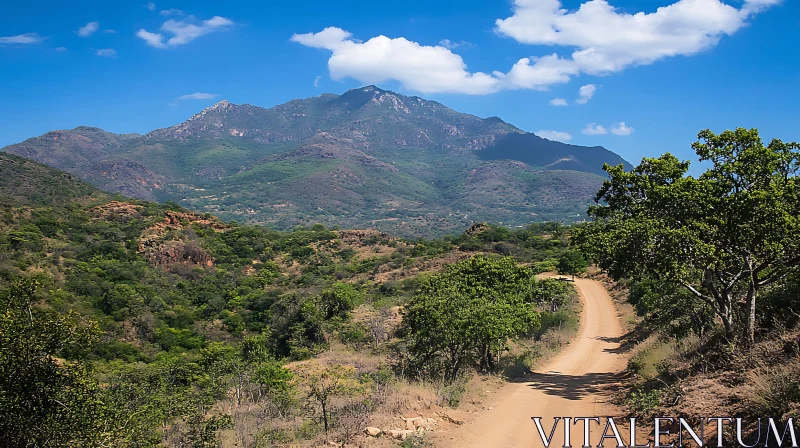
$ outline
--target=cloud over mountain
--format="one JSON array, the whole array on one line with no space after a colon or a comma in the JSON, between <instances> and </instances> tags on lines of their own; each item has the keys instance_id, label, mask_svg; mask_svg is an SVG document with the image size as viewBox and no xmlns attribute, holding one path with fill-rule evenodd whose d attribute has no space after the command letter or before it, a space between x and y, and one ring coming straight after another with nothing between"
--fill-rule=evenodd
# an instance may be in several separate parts
<instances>
[{"instance_id":1,"label":"cloud over mountain","mask_svg":"<svg viewBox=\"0 0 800 448\"><path fill-rule=\"evenodd\" d=\"M738 9L719 0L681 0L652 12L631 14L620 11L605 0L588 0L575 10L564 9L560 0L514 0L513 16L495 21L497 35L511 38L522 44L577 48L569 57L556 53L521 58L506 72L496 70L491 73L471 72L462 58L451 51L454 47L448 39L436 45L425 45L400 37L375 36L365 41L355 39L350 32L336 27L328 27L317 33L293 34L291 41L332 52L328 65L332 79L352 78L365 83L378 83L391 80L398 81L407 89L427 93L459 93L480 95L515 89L547 90L550 86L566 83L580 74L605 75L616 73L631 66L649 64L668 57L693 55L715 46L723 36L731 35L746 25L749 18L768 7L777 4L780 0L748 0ZM594 92L594 85L583 86L578 103L588 102Z\"/></svg>"},{"instance_id":2,"label":"cloud over mountain","mask_svg":"<svg viewBox=\"0 0 800 448\"><path fill-rule=\"evenodd\" d=\"M510 18L496 20L496 32L524 44L577 47L570 57L554 56L557 60L560 75L569 77L582 73L602 75L618 72L632 65L646 65L665 58L682 55L693 55L715 46L723 36L733 34L745 25L750 17L767 7L777 4L779 0L746 0L740 10L719 0L680 0L670 5L658 8L655 12L630 14L619 11L606 0L590 0L571 11L563 8L560 0L514 0L514 13ZM545 61L549 67L555 66L555 61Z\"/></svg>"}]
</instances>

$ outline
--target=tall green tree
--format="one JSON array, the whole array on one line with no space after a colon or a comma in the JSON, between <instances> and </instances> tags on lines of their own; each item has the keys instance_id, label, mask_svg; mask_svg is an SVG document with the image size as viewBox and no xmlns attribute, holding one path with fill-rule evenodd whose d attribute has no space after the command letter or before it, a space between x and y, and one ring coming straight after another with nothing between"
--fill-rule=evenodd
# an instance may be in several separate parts
<instances>
[{"instance_id":1,"label":"tall green tree","mask_svg":"<svg viewBox=\"0 0 800 448\"><path fill-rule=\"evenodd\" d=\"M708 130L699 133L697 142L692 145L700 160L711 165L699 178L687 175L689 164L668 153L658 158L644 158L639 166L627 173L622 166L604 166L610 176L596 196L597 205L590 208L589 213L594 221L574 231L573 238L585 252L592 254L602 267L616 277L649 278L681 285L697 299L707 303L721 320L730 339L740 334L747 343L753 342L756 322L756 302L761 289L781 279L800 262L800 188L796 177L800 161L800 145L775 139L765 146L757 131L739 128L718 135Z\"/></svg>"},{"instance_id":2,"label":"tall green tree","mask_svg":"<svg viewBox=\"0 0 800 448\"><path fill-rule=\"evenodd\" d=\"M416 364L424 369L433 370L440 366L446 380L454 380L462 370L477 362L485 370L493 369L500 353L508 339L536 329L539 323L539 316L533 305L527 302L531 270L516 263L511 258L493 259L483 256L476 256L446 268L442 273L431 276L425 279L404 310L403 326L408 335L409 349Z\"/></svg>"},{"instance_id":3,"label":"tall green tree","mask_svg":"<svg viewBox=\"0 0 800 448\"><path fill-rule=\"evenodd\" d=\"M560 274L572 276L574 281L575 275L584 271L587 267L588 263L583 254L580 251L572 250L567 251L561 256L557 265L557 269Z\"/></svg>"}]
</instances>

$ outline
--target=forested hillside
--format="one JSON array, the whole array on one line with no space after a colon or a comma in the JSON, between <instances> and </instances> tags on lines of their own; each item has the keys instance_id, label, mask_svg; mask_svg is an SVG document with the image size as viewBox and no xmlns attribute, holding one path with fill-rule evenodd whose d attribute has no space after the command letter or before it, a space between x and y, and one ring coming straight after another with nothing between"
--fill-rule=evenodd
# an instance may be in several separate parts
<instances>
[{"instance_id":1,"label":"forested hillside","mask_svg":"<svg viewBox=\"0 0 800 448\"><path fill-rule=\"evenodd\" d=\"M600 146L585 147L547 140L523 131L496 117L484 118L457 112L440 103L368 86L339 95L327 94L267 108L223 101L190 117L187 121L143 135L110 133L98 128L82 126L69 130L56 130L1 149L71 173L107 191L153 201L173 201L185 207L242 223L265 224L285 231L311 222L351 228L375 228L399 237L444 236L485 220L515 227L549 220L569 223L581 220L603 178L602 163L631 167L620 156Z\"/></svg>"},{"instance_id":2,"label":"forested hillside","mask_svg":"<svg viewBox=\"0 0 800 448\"><path fill-rule=\"evenodd\" d=\"M566 263L566 229L558 224L538 224L515 230L479 224L459 235L437 240L401 239L373 230L346 230L315 225L288 232L224 222L211 215L104 193L69 175L15 156L0 154L0 346L0 430L8 446L270 446L288 443L313 444L326 440L342 442L365 437L364 426L397 427L396 413L415 404L399 399L412 390L435 397L426 406L457 406L470 372L524 371L542 353L541 340L550 329L574 324L573 294L563 282L534 280L533 274ZM432 322L433 310L454 306L452 293L459 296L458 308L472 314L468 328L446 312ZM456 355L443 345L444 332L464 344ZM487 294L505 307L488 308ZM399 439L425 430L397 433ZM456 359L459 369L447 367Z\"/></svg>"}]
</instances>

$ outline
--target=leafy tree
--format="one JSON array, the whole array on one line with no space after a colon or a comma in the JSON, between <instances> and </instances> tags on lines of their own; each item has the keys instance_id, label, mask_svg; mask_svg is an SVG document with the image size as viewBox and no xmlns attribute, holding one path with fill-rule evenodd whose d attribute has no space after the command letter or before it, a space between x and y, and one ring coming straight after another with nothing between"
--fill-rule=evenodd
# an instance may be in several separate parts
<instances>
[{"instance_id":1,"label":"leafy tree","mask_svg":"<svg viewBox=\"0 0 800 448\"><path fill-rule=\"evenodd\" d=\"M340 282L336 282L331 287L324 289L320 295L320 305L327 321L335 317L346 317L349 312L358 305L364 302L364 294L351 284Z\"/></svg>"},{"instance_id":2,"label":"leafy tree","mask_svg":"<svg viewBox=\"0 0 800 448\"><path fill-rule=\"evenodd\" d=\"M322 365L315 363L309 363L297 367L295 371L296 384L303 392L309 403L319 405L322 414L321 418L326 434L329 430L330 408L331 400L338 396L347 396L364 391L363 385L358 380L354 366L336 364L332 365Z\"/></svg>"},{"instance_id":3,"label":"leafy tree","mask_svg":"<svg viewBox=\"0 0 800 448\"><path fill-rule=\"evenodd\" d=\"M539 317L532 305L526 303L524 291L527 283L532 275L529 269L517 264L510 258L492 259L482 256L475 256L447 268L441 273L425 279L404 310L403 325L408 338L413 362L422 368L432 369L441 366L446 380L453 381L462 370L477 360L483 369L490 370L494 368L498 356L508 339L535 329L539 322Z\"/></svg>"},{"instance_id":4,"label":"leafy tree","mask_svg":"<svg viewBox=\"0 0 800 448\"><path fill-rule=\"evenodd\" d=\"M535 278L531 280L527 294L527 300L541 307L547 306L552 314L556 312L568 301L571 290L574 291L571 286L564 282L553 279L536 280Z\"/></svg>"},{"instance_id":5,"label":"leafy tree","mask_svg":"<svg viewBox=\"0 0 800 448\"><path fill-rule=\"evenodd\" d=\"M800 145L775 139L765 147L757 131L740 128L717 135L707 129L699 133L697 142L692 145L701 161L709 162L711 167L698 177L687 176L689 163L669 154L656 158L646 158L629 173L621 167L604 166L610 177L595 197L598 204L588 211L594 222L575 230L574 238L584 250L596 257L600 265L615 277L650 278L674 283L685 288L697 299L709 305L721 320L729 338L734 338L740 329L745 342L753 343L756 319L756 302L761 289L781 279L800 262L800 190L796 176L800 161Z\"/></svg>"},{"instance_id":6,"label":"leafy tree","mask_svg":"<svg viewBox=\"0 0 800 448\"><path fill-rule=\"evenodd\" d=\"M689 331L701 336L713 327L715 313L707 303L700 301L686 289L669 282L661 282L650 279L634 282L630 287L628 300L634 307L637 315L642 316L645 324L654 329L662 330L665 334L675 337L685 336Z\"/></svg>"},{"instance_id":7,"label":"leafy tree","mask_svg":"<svg viewBox=\"0 0 800 448\"><path fill-rule=\"evenodd\" d=\"M583 255L580 251L570 250L564 253L559 260L557 265L557 269L560 274L567 275L572 275L573 281L576 274L584 271L588 265L588 263Z\"/></svg>"},{"instance_id":8,"label":"leafy tree","mask_svg":"<svg viewBox=\"0 0 800 448\"><path fill-rule=\"evenodd\" d=\"M284 368L280 362L275 360L264 360L255 365L253 369L252 379L257 384L259 396L265 396L272 402L280 415L285 416L296 401L296 387L293 381L294 375L291 370Z\"/></svg>"},{"instance_id":9,"label":"leafy tree","mask_svg":"<svg viewBox=\"0 0 800 448\"><path fill-rule=\"evenodd\" d=\"M115 441L117 425L109 419L107 411L99 400L99 387L91 378L87 365L79 360L86 356L86 351L96 340L99 333L95 322L81 321L76 314L59 315L36 305L35 293L40 284L36 280L21 279L14 282L7 293L0 300L0 431L3 435L3 445L10 447L60 447L97 446Z\"/></svg>"}]
</instances>

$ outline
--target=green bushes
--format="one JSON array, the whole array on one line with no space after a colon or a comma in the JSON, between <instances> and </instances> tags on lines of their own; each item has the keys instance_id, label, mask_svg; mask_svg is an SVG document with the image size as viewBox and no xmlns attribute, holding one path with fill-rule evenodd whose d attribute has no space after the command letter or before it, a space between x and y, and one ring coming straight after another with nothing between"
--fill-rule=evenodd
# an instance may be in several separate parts
<instances>
[{"instance_id":1,"label":"green bushes","mask_svg":"<svg viewBox=\"0 0 800 448\"><path fill-rule=\"evenodd\" d=\"M452 408L457 408L466 392L466 385L464 381L455 381L452 383L444 385L439 389L438 394L442 405L448 406Z\"/></svg>"},{"instance_id":2,"label":"green bushes","mask_svg":"<svg viewBox=\"0 0 800 448\"><path fill-rule=\"evenodd\" d=\"M322 291L319 298L320 306L327 321L335 317L345 318L351 310L364 302L364 294L352 285L341 282L336 282L330 287Z\"/></svg>"},{"instance_id":3,"label":"green bushes","mask_svg":"<svg viewBox=\"0 0 800 448\"><path fill-rule=\"evenodd\" d=\"M203 346L204 342L202 337L193 333L191 330L185 329L176 329L168 327L162 327L157 329L155 335L156 341L164 351L170 351L176 348L189 349L189 350L199 348Z\"/></svg>"},{"instance_id":4,"label":"green bushes","mask_svg":"<svg viewBox=\"0 0 800 448\"><path fill-rule=\"evenodd\" d=\"M86 352L97 339L100 331L92 322L82 324L74 313L63 316L35 306L38 282L21 280L15 282L0 298L0 357L0 431L7 446L74 446L78 444L94 446L104 438L101 427L109 422L102 409L97 412L93 407L99 386L92 378L85 360ZM63 362L58 361L56 357L68 358Z\"/></svg>"},{"instance_id":5,"label":"green bushes","mask_svg":"<svg viewBox=\"0 0 800 448\"><path fill-rule=\"evenodd\" d=\"M403 448L430 448L434 446L431 442L427 441L423 436L417 435L412 435L401 442L400 447Z\"/></svg>"},{"instance_id":6,"label":"green bushes","mask_svg":"<svg viewBox=\"0 0 800 448\"><path fill-rule=\"evenodd\" d=\"M702 336L710 332L714 325L714 312L708 304L699 301L688 291L676 285L649 279L631 282L628 300L634 307L637 314L643 318L643 324L648 328L661 331L664 335L672 337L680 337L691 333Z\"/></svg>"},{"instance_id":7,"label":"green bushes","mask_svg":"<svg viewBox=\"0 0 800 448\"><path fill-rule=\"evenodd\" d=\"M628 407L632 415L645 418L650 417L658 406L660 405L662 397L662 392L658 389L649 390L649 391L642 388L635 388L630 394L627 401Z\"/></svg>"},{"instance_id":8,"label":"green bushes","mask_svg":"<svg viewBox=\"0 0 800 448\"><path fill-rule=\"evenodd\" d=\"M530 332L539 326L539 316L531 304L525 302L523 293L532 275L528 269L516 264L511 258L493 259L482 256L477 256L448 267L441 274L433 275L425 279L404 310L403 326L406 335L413 368L426 375L441 376L447 381L454 381L462 370L474 367L489 371L494 369L498 358L508 339Z\"/></svg>"}]
</instances>

